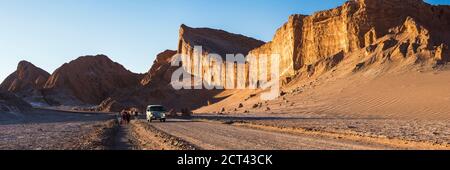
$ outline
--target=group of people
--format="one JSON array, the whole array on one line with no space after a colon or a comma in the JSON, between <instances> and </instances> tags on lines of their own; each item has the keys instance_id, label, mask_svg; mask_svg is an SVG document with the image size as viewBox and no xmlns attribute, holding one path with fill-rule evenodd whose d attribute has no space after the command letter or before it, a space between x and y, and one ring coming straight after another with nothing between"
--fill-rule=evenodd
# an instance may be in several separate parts
<instances>
[{"instance_id":1,"label":"group of people","mask_svg":"<svg viewBox=\"0 0 450 170\"><path fill-rule=\"evenodd\" d=\"M121 124L129 124L131 120L131 116L133 116L128 112L122 112L120 113L119 113L118 117L120 125Z\"/></svg>"}]
</instances>

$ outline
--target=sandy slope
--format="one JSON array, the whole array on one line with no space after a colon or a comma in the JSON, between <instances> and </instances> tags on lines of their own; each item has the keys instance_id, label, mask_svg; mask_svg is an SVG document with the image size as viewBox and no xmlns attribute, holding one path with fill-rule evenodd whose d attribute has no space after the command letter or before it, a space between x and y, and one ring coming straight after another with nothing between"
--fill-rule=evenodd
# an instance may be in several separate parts
<instances>
[{"instance_id":1,"label":"sandy slope","mask_svg":"<svg viewBox=\"0 0 450 170\"><path fill-rule=\"evenodd\" d=\"M380 77L366 78L364 74L329 82L323 83L319 81L302 94L296 95L286 96L286 100L298 103L291 108L278 108L273 105L274 109L291 112L295 110L302 111L316 111L321 113L363 117L376 117L402 119L422 119L445 120L450 120L450 71L434 72L421 73L415 72L405 73L401 73Z\"/></svg>"},{"instance_id":2,"label":"sandy slope","mask_svg":"<svg viewBox=\"0 0 450 170\"><path fill-rule=\"evenodd\" d=\"M431 71L421 72L417 71L390 73L382 76L378 76L370 72L365 72L345 77L341 77L332 73L328 74L325 78L300 82L284 89L286 92L295 91L273 101L263 102L262 107L254 109L252 107L254 104L260 102L257 98L245 101L243 100L252 92L243 92L237 95L231 97L223 102L197 110L196 112L205 113L219 111L224 105L230 112L238 107L239 103L243 103L244 108L238 108L238 112L249 110L253 112L266 112L268 106L271 110L267 112L282 113L304 113L334 115L353 117L366 117L401 119L442 120L450 120L450 70L442 71Z\"/></svg>"},{"instance_id":3,"label":"sandy slope","mask_svg":"<svg viewBox=\"0 0 450 170\"><path fill-rule=\"evenodd\" d=\"M219 97L230 96L219 103L198 109L196 113L210 114L219 112L225 107L224 116L235 120L275 127L283 127L305 129L313 129L325 132L352 134L365 136L386 137L390 139L396 139L440 144L447 145L450 140L450 69L446 68L426 70L417 67L409 69L397 69L384 70L370 69L366 71L355 73L344 72L348 68L341 68L318 77L299 79L284 87L285 95L276 100L264 102L260 100L257 91L227 91L219 95ZM300 117L300 119L281 119L270 117ZM261 119L247 119L248 115L263 118ZM252 94L256 94L256 97L248 97ZM241 102L243 107L239 108Z\"/></svg>"}]
</instances>

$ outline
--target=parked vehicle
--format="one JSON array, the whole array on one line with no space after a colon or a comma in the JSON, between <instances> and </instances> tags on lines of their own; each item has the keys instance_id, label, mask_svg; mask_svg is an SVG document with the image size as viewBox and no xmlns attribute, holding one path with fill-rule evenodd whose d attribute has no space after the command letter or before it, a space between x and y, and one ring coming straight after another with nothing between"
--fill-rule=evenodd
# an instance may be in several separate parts
<instances>
[{"instance_id":1,"label":"parked vehicle","mask_svg":"<svg viewBox=\"0 0 450 170\"><path fill-rule=\"evenodd\" d=\"M164 106L158 105L150 105L147 107L146 114L147 120L148 122L152 122L154 120L160 120L161 122L165 122L166 120L166 116L167 110Z\"/></svg>"}]
</instances>

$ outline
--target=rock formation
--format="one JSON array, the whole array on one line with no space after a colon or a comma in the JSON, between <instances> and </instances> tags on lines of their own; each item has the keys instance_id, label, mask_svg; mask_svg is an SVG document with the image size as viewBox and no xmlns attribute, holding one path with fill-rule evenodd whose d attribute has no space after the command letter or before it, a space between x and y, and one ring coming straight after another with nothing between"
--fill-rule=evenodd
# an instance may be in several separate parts
<instances>
[{"instance_id":1,"label":"rock formation","mask_svg":"<svg viewBox=\"0 0 450 170\"><path fill-rule=\"evenodd\" d=\"M289 17L289 21L276 31L276 33L272 41L265 44L259 48L253 50L249 53L256 57L262 54L268 55L274 54L278 54L281 56L280 63L280 68L282 69L280 73L283 75L294 75L297 68L295 63L298 63L298 61L295 61L297 57L293 57L299 55L300 43L302 39L303 26L303 19L307 17L304 15L293 15Z\"/></svg>"},{"instance_id":2,"label":"rock formation","mask_svg":"<svg viewBox=\"0 0 450 170\"><path fill-rule=\"evenodd\" d=\"M116 93L110 98L102 102L98 109L105 111L119 111L130 108L141 108L142 111L146 105L153 104L161 104L169 108L175 109L179 111L182 109L191 109L203 106L210 102L215 102L218 100L213 98L221 90L174 90L170 84L172 73L180 67L172 67L171 62L175 54L182 54L190 56L194 50L194 46L201 46L203 51L202 58L211 53L219 54L225 58L225 54L233 54L240 53L246 56L250 50L260 46L263 42L241 35L229 33L224 31L207 28L191 28L182 24L180 28L179 47L178 51L167 50L157 55L156 59L151 69L144 77L141 81L142 87L135 89ZM188 69L193 71L193 68ZM181 62L185 63L186 61Z\"/></svg>"},{"instance_id":3,"label":"rock formation","mask_svg":"<svg viewBox=\"0 0 450 170\"><path fill-rule=\"evenodd\" d=\"M281 55L280 70L283 82L282 90L288 90L293 93L302 92L304 87L314 88L314 82L324 82L361 75L365 77L372 77L409 72L415 72L419 70L429 70L437 68L444 68L450 60L449 40L450 36L450 6L436 6L428 4L420 0L350 0L338 8L317 12L309 16L301 15L290 15L288 22L277 30L273 40L249 52L253 56L277 54ZM257 99L248 101L244 96L256 95L260 92L244 91L231 94L220 102L196 111L207 112L217 111L225 106L225 110L230 110L242 102L247 102L246 105L255 105L261 101ZM257 70L251 68L247 70L250 74L255 73L259 74Z\"/></svg>"},{"instance_id":4,"label":"rock formation","mask_svg":"<svg viewBox=\"0 0 450 170\"><path fill-rule=\"evenodd\" d=\"M4 113L5 112L16 112L27 111L31 109L31 105L19 98L15 95L13 93L1 90L0 91L0 114Z\"/></svg>"},{"instance_id":5,"label":"rock formation","mask_svg":"<svg viewBox=\"0 0 450 170\"><path fill-rule=\"evenodd\" d=\"M201 77L207 80L214 80L222 85L226 85L226 77L230 74L236 74L234 73L225 73L226 63L225 59L227 54L231 54L236 55L241 54L245 56L252 50L264 44L264 42L248 37L242 35L230 33L222 30L218 30L207 28L191 28L185 25L181 25L180 30L178 49L178 53L184 56L182 59L182 67L190 74L197 77ZM222 65L219 67L211 67L207 56L210 54L218 54L222 59ZM202 51L200 55L200 59L196 60L195 46L200 46ZM221 77L214 76L214 73L223 73ZM209 72L212 74L210 78L205 74ZM201 68L197 67L195 65L201 65Z\"/></svg>"},{"instance_id":6,"label":"rock formation","mask_svg":"<svg viewBox=\"0 0 450 170\"><path fill-rule=\"evenodd\" d=\"M171 60L173 56L178 52L176 51L171 50L167 50L157 55L156 59L153 64L151 68L141 81L141 84L145 86L152 82L160 84L164 84L166 85L170 82L172 74L172 72L177 68L172 68L171 65Z\"/></svg>"},{"instance_id":7,"label":"rock formation","mask_svg":"<svg viewBox=\"0 0 450 170\"><path fill-rule=\"evenodd\" d=\"M183 54L189 55L193 54L194 46L202 46L203 51L205 54L214 53L218 54L223 57L227 54L238 54L238 53L246 55L251 50L264 44L264 42L248 37L242 35L230 33L225 31L207 28L192 28L187 26L183 24L180 28L179 34L178 53Z\"/></svg>"},{"instance_id":8,"label":"rock formation","mask_svg":"<svg viewBox=\"0 0 450 170\"><path fill-rule=\"evenodd\" d=\"M317 77L327 72L340 71L339 73L351 74L374 68L378 70L402 68L416 65L430 67L443 65L450 61L450 52L449 48L450 34L450 7L429 5L421 0L350 0L338 8L318 12L311 15L292 15L284 25L276 31L272 41L267 43L245 36L208 28L192 28L181 24L177 51L167 50L158 55L151 69L144 75L134 74L103 55L81 57L60 67L51 75L27 62L21 62L16 72L12 74L1 84L0 89L11 92L23 97L42 95L44 101L51 104L78 105L86 104L99 105L99 109L105 111L119 111L129 108L142 108L149 104L162 104L173 109L193 109L222 100L226 97L216 97L224 90L174 90L170 85L171 74L180 67L172 67L170 63L177 53L188 57L182 57L181 66L193 77L205 77L206 72L220 72L225 76L220 79L214 75L210 79L219 80L224 86L226 77L232 75L236 78L236 72L224 72L227 63L223 62L220 68L209 67L210 63L202 61L202 70L196 70L194 66L194 46L201 46L203 52L199 55L203 61L210 54L219 54L224 62L226 54L238 54L254 56L280 54L280 72L286 83L293 80L300 80ZM257 71L247 65L245 71L246 76ZM237 92L227 92L225 96L232 96Z\"/></svg>"},{"instance_id":9,"label":"rock formation","mask_svg":"<svg viewBox=\"0 0 450 170\"><path fill-rule=\"evenodd\" d=\"M10 75L4 80L0 86L0 89L13 93L17 95L25 100L29 102L37 105L41 105L47 103L43 99L42 93L42 89L50 75L50 74L45 71L26 61L20 61L17 67L17 70Z\"/></svg>"},{"instance_id":10,"label":"rock formation","mask_svg":"<svg viewBox=\"0 0 450 170\"><path fill-rule=\"evenodd\" d=\"M0 86L0 88L6 91L22 94L24 95L38 93L39 90L42 89L50 74L45 71L26 61L21 61L18 65L16 71L11 74L4 80Z\"/></svg>"},{"instance_id":11,"label":"rock formation","mask_svg":"<svg viewBox=\"0 0 450 170\"><path fill-rule=\"evenodd\" d=\"M407 55L415 57L419 60L425 60L432 61L437 64L450 61L449 57L448 42L450 38L450 10L449 6L434 6L427 4L420 0L353 0L346 2L343 6L330 10L318 12L310 16L298 15L291 16L286 24L276 32L273 41L249 52L254 55L276 53L281 55L281 73L285 76L291 76L303 71L309 74L318 70L325 71L331 68L317 68L317 66L334 66L343 59L355 52L359 54L362 48L369 52L360 57L372 55L382 55L386 58L401 58ZM375 49L380 46L382 52L373 53ZM382 53L389 50L396 52Z\"/></svg>"},{"instance_id":12,"label":"rock formation","mask_svg":"<svg viewBox=\"0 0 450 170\"><path fill-rule=\"evenodd\" d=\"M70 105L83 103L90 104L99 104L117 91L132 88L138 85L142 76L131 72L119 64L114 62L104 55L98 55L96 56L84 56L63 65L52 74L44 86L45 90L45 94L47 98L51 99L58 104L66 104Z\"/></svg>"}]
</instances>

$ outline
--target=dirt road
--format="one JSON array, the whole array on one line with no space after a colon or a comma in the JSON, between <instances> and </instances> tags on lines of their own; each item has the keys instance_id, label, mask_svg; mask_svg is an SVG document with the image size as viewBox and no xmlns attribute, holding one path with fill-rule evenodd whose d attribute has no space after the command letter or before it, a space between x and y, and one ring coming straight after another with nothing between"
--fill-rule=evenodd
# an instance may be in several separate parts
<instances>
[{"instance_id":1,"label":"dirt road","mask_svg":"<svg viewBox=\"0 0 450 170\"><path fill-rule=\"evenodd\" d=\"M393 147L380 144L365 142L340 139L329 137L323 137L307 135L296 135L284 133L273 132L229 125L213 122L204 122L173 119L165 123L152 123L148 126L153 126L159 130L177 137L195 145L202 149L229 150L227 149L250 150L254 149L269 150L275 149L278 150L306 150L329 149L333 150L340 149L366 149L370 150L375 149L399 149Z\"/></svg>"},{"instance_id":2,"label":"dirt road","mask_svg":"<svg viewBox=\"0 0 450 170\"><path fill-rule=\"evenodd\" d=\"M37 110L30 113L0 113L0 150L74 150L100 150L105 149L104 138L104 131L112 126L112 116L108 114L102 114L92 113L88 114L84 113L73 113L45 110Z\"/></svg>"},{"instance_id":3,"label":"dirt road","mask_svg":"<svg viewBox=\"0 0 450 170\"><path fill-rule=\"evenodd\" d=\"M217 150L331 150L350 150L354 149L361 150L392 149L411 149L422 148L417 146L408 146L392 144L390 139L382 139L385 141L380 143L378 138L372 140L349 138L336 135L328 135L321 131L313 131L313 133L292 133L283 128L273 129L242 124L233 122L232 123L216 121L202 121L175 119L169 119L166 123L156 122L149 123L144 120L133 120L131 124L121 126L114 122L114 115L93 113L89 114L83 113L70 113L57 111L39 110L29 114L0 114L0 149L50 149L89 150L96 149L129 150L137 149L148 150L190 150L194 149ZM285 125L287 120L279 118L258 116L247 119L264 120L271 121L281 119ZM297 119L288 119L299 123ZM413 143L408 140L408 144ZM205 120L204 116L201 120Z\"/></svg>"},{"instance_id":4,"label":"dirt road","mask_svg":"<svg viewBox=\"0 0 450 170\"><path fill-rule=\"evenodd\" d=\"M135 140L131 133L130 128L128 125L116 125L118 126L115 133L114 132L113 142L112 146L108 149L115 150L134 150L138 149L138 148L135 143Z\"/></svg>"}]
</instances>

